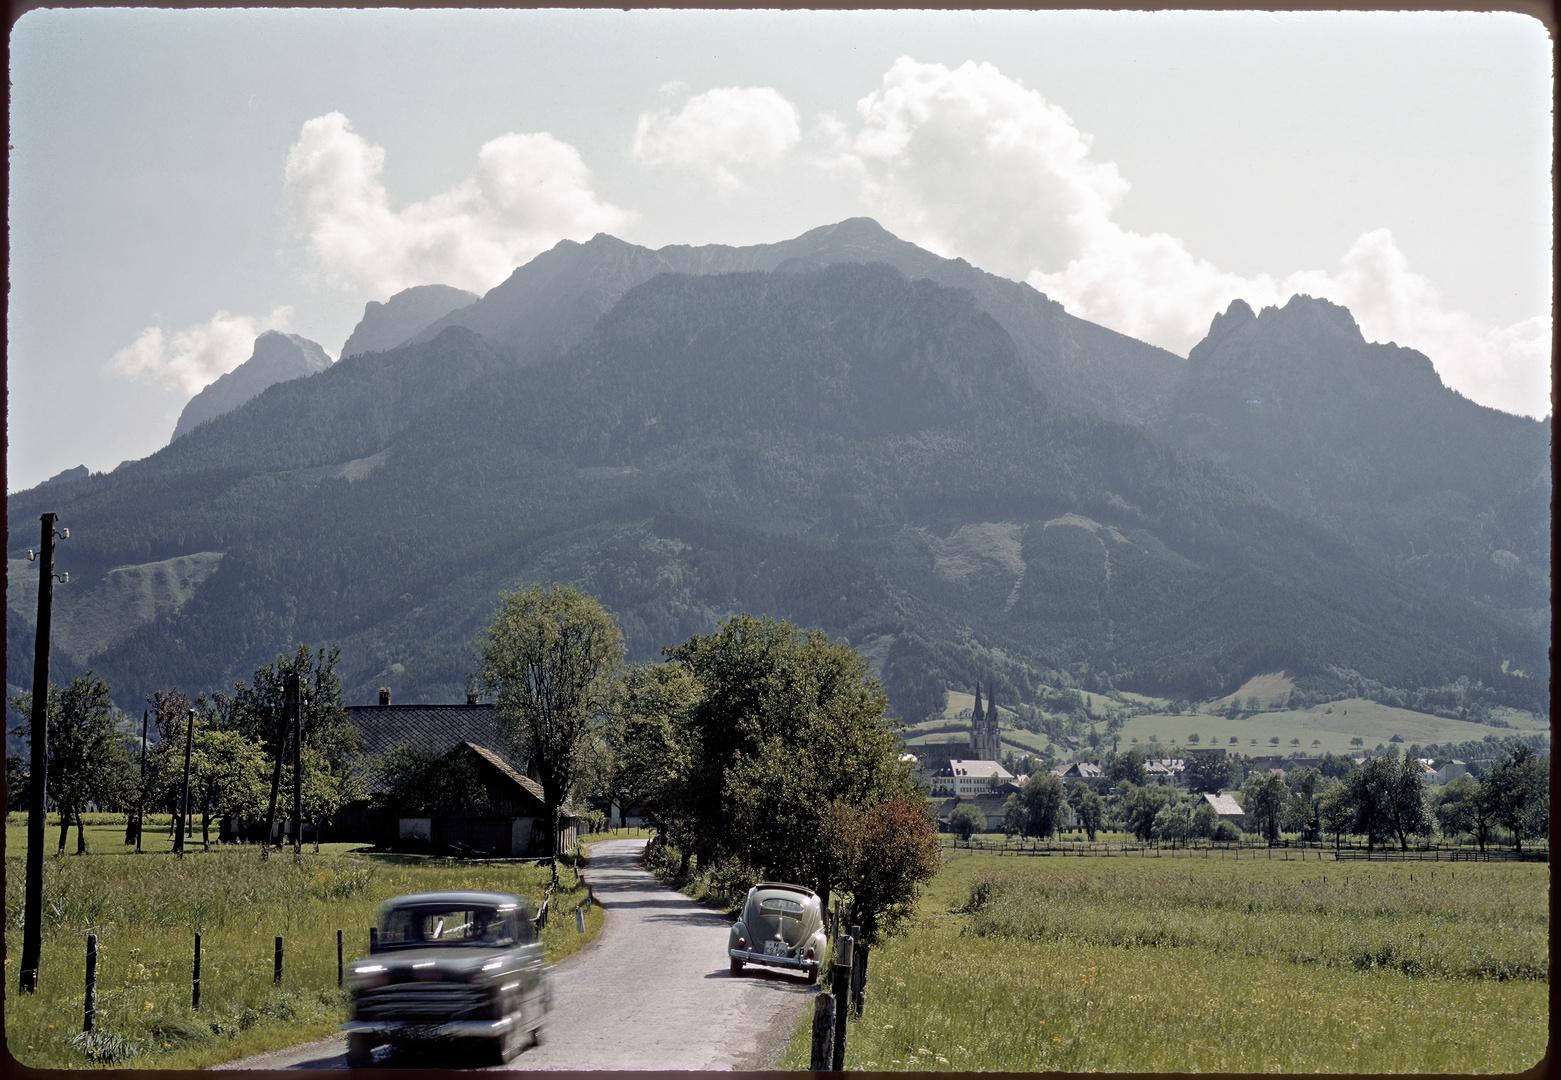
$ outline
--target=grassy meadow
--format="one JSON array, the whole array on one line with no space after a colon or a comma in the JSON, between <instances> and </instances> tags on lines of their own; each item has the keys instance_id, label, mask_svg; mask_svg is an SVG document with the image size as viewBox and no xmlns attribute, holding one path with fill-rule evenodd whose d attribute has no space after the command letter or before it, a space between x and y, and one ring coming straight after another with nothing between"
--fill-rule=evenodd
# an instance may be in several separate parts
<instances>
[{"instance_id":1,"label":"grassy meadow","mask_svg":"<svg viewBox=\"0 0 1561 1080\"><path fill-rule=\"evenodd\" d=\"M1541 864L1350 863L1220 859L1026 858L959 851L924 895L911 930L872 952L865 1014L848 1029L846 1068L876 1071L1053 1071L1447 1073L1507 1072L1535 1067L1549 1044L1548 866ZM783 1058L782 1068L808 1068L811 1013Z\"/></svg>"},{"instance_id":2,"label":"grassy meadow","mask_svg":"<svg viewBox=\"0 0 1561 1080\"><path fill-rule=\"evenodd\" d=\"M346 962L366 954L369 927L379 902L406 893L455 887L516 892L538 906L546 890L550 870L533 864L469 865L438 858L354 853L349 845L323 845L319 855L308 845L297 862L287 850L262 863L255 846L225 846L205 854L195 847L181 861L147 835L139 858L123 845L123 818L88 828L89 856L76 857L74 828L64 857L53 857L54 829L45 862L43 940L38 993L17 993L23 919L25 828L7 821L5 1007L7 1048L24 1065L45 1068L197 1068L325 1037L345 1022L345 995L337 988L336 931L343 930ZM574 910L585 902L586 890L565 867L542 940L552 961L560 959L593 938L603 922L602 908L592 905L584 935L577 932ZM97 933L99 952L96 1030L90 1042L81 1036L87 934ZM202 1008L191 1009L191 969L195 931L202 932ZM273 982L274 938L284 937L284 977L279 986Z\"/></svg>"}]
</instances>

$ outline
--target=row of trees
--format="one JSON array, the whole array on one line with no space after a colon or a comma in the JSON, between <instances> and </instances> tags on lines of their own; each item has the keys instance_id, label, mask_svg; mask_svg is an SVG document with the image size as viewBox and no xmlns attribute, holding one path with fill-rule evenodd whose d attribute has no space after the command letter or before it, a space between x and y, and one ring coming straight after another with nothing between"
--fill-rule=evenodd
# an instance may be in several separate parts
<instances>
[{"instance_id":1,"label":"row of trees","mask_svg":"<svg viewBox=\"0 0 1561 1080\"><path fill-rule=\"evenodd\" d=\"M1331 833L1337 846L1345 833L1367 837L1368 849L1385 842L1407 849L1412 838L1472 836L1483 851L1495 827L1507 831L1519 849L1526 838L1549 835L1549 759L1518 742L1478 778L1468 774L1438 788L1427 785L1418 762L1409 754L1375 756L1358 765L1346 758L1326 757L1321 767L1309 766L1289 772L1253 771L1235 794L1246 815L1246 828L1273 843L1284 831L1314 842ZM1198 755L1187 763L1187 794L1149 781L1140 758L1132 753L1108 756L1104 799L1082 783L1066 788L1058 777L1044 771L1030 776L1004 806L1003 829L1009 836L1047 837L1062 829L1074 811L1091 840L1103 825L1130 833L1140 840L1237 839L1241 832L1220 817L1200 793L1219 791L1232 776L1230 759ZM968 805L957 807L950 825L965 835L986 828L981 812Z\"/></svg>"},{"instance_id":2,"label":"row of trees","mask_svg":"<svg viewBox=\"0 0 1561 1080\"><path fill-rule=\"evenodd\" d=\"M232 818L266 818L273 786L293 790L289 725L284 725L284 698L289 677L299 677L303 817L317 826L330 818L343 803L362 795L361 766L354 754L360 738L347 719L335 670L337 651L299 646L292 655L280 655L274 665L256 670L250 683L236 683L233 694L200 695L193 703L182 690L159 691L148 697L147 742L143 748L133 720L114 706L109 685L90 671L65 687L49 686L45 796L59 813L61 828L57 852L65 850L71 823L77 825L77 853L87 852L82 814L89 805L130 813L125 842L135 842L141 814L149 810L174 814L174 830L186 829L184 749L189 742L188 808L192 817L199 814L203 844L209 847L211 822L219 821L219 838ZM14 755L6 762L10 809L25 808L29 781L25 758ZM21 693L10 700L21 716L31 715L31 694ZM30 741L30 726L13 726L12 733Z\"/></svg>"}]
</instances>

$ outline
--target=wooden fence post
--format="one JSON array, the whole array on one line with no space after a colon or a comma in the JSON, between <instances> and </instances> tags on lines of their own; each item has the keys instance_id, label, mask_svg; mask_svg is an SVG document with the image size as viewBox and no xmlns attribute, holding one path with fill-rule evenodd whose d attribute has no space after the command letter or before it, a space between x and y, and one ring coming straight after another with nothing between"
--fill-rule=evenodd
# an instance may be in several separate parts
<instances>
[{"instance_id":1,"label":"wooden fence post","mask_svg":"<svg viewBox=\"0 0 1561 1080\"><path fill-rule=\"evenodd\" d=\"M846 1037L846 1026L854 948L854 938L842 934L837 941L832 991L836 1002L835 1015L835 1033L832 1060L832 1071L843 1071Z\"/></svg>"},{"instance_id":2,"label":"wooden fence post","mask_svg":"<svg viewBox=\"0 0 1561 1080\"><path fill-rule=\"evenodd\" d=\"M830 1071L833 1066L833 1039L835 1023L835 1007L833 995L827 993L821 993L816 996L812 1032L812 1042L810 1070L815 1072Z\"/></svg>"},{"instance_id":3,"label":"wooden fence post","mask_svg":"<svg viewBox=\"0 0 1561 1080\"><path fill-rule=\"evenodd\" d=\"M192 971L192 1010L198 1010L200 1006L201 980L201 959L202 937L201 932L196 932L194 939L194 951Z\"/></svg>"},{"instance_id":4,"label":"wooden fence post","mask_svg":"<svg viewBox=\"0 0 1561 1080\"><path fill-rule=\"evenodd\" d=\"M865 979L865 969L866 949L854 947L851 974L851 1010L859 1018L863 1011L863 986ZM851 930L852 941L859 943L862 937L860 925L852 925Z\"/></svg>"},{"instance_id":5,"label":"wooden fence post","mask_svg":"<svg viewBox=\"0 0 1561 1080\"><path fill-rule=\"evenodd\" d=\"M584 933L585 929L584 920L584 913L582 908L576 907L576 911L577 933Z\"/></svg>"},{"instance_id":6,"label":"wooden fence post","mask_svg":"<svg viewBox=\"0 0 1561 1080\"><path fill-rule=\"evenodd\" d=\"M275 940L274 963L274 983L280 984L283 976L284 950L283 937L277 936Z\"/></svg>"},{"instance_id":7,"label":"wooden fence post","mask_svg":"<svg viewBox=\"0 0 1561 1080\"><path fill-rule=\"evenodd\" d=\"M336 934L338 981L339 988L343 985L344 969L344 946L343 931L338 929Z\"/></svg>"},{"instance_id":8,"label":"wooden fence post","mask_svg":"<svg viewBox=\"0 0 1561 1080\"><path fill-rule=\"evenodd\" d=\"M96 934L88 934L87 944L83 1033L93 1033L95 1024L98 954L98 939Z\"/></svg>"}]
</instances>

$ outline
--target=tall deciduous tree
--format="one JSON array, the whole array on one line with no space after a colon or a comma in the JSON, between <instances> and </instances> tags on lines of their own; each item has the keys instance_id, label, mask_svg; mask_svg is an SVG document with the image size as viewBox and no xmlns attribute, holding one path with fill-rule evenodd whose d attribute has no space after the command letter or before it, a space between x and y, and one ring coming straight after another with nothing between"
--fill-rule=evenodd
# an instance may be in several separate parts
<instances>
[{"instance_id":1,"label":"tall deciduous tree","mask_svg":"<svg viewBox=\"0 0 1561 1080\"><path fill-rule=\"evenodd\" d=\"M1019 797L1026 812L1024 831L1026 835L1043 838L1050 836L1060 829L1065 818L1067 803L1067 793L1063 781L1052 772L1037 772L1026 779L1020 789Z\"/></svg>"},{"instance_id":2,"label":"tall deciduous tree","mask_svg":"<svg viewBox=\"0 0 1561 1080\"><path fill-rule=\"evenodd\" d=\"M1248 821L1258 825L1269 843L1277 841L1288 796L1288 790L1284 777L1276 772L1251 774L1241 790L1242 804Z\"/></svg>"},{"instance_id":3,"label":"tall deciduous tree","mask_svg":"<svg viewBox=\"0 0 1561 1080\"><path fill-rule=\"evenodd\" d=\"M555 849L561 808L571 792L577 775L581 743L597 721L607 715L624 653L621 633L614 617L594 598L570 586L556 584L501 593L498 613L477 640L477 681L493 696L511 751L535 772L552 820Z\"/></svg>"},{"instance_id":4,"label":"tall deciduous tree","mask_svg":"<svg viewBox=\"0 0 1561 1080\"><path fill-rule=\"evenodd\" d=\"M108 684L90 671L63 688L49 684L47 708L47 761L46 792L59 814L61 826L57 854L64 851L72 819L77 825L77 854L86 854L87 848L81 813L90 798L110 806L121 806L134 798L135 778L126 733L118 727ZM25 693L12 697L12 706L23 716L31 715L32 695ZM12 733L30 739L30 725L13 727Z\"/></svg>"},{"instance_id":5,"label":"tall deciduous tree","mask_svg":"<svg viewBox=\"0 0 1561 1080\"><path fill-rule=\"evenodd\" d=\"M1417 762L1406 754L1401 758L1391 751L1367 761L1347 778L1357 816L1351 831L1368 835L1368 848L1373 847L1376 837L1383 836L1398 839L1402 850L1407 850L1409 836L1430 833L1435 826L1427 805L1425 785Z\"/></svg>"},{"instance_id":6,"label":"tall deciduous tree","mask_svg":"<svg viewBox=\"0 0 1561 1080\"><path fill-rule=\"evenodd\" d=\"M1503 756L1481 779L1483 801L1492 820L1512 832L1516 849L1521 850L1522 837L1544 835L1548 832L1549 792L1549 759L1537 756L1529 746L1520 743L1511 747Z\"/></svg>"}]
</instances>

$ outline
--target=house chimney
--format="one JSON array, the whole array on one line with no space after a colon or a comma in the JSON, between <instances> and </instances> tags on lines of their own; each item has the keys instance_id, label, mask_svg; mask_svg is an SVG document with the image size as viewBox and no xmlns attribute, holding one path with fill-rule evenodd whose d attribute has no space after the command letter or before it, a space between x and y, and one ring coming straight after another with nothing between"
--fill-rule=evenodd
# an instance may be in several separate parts
<instances>
[{"instance_id":1,"label":"house chimney","mask_svg":"<svg viewBox=\"0 0 1561 1080\"><path fill-rule=\"evenodd\" d=\"M468 693L466 696L466 704L469 706L473 706L478 704L478 695L474 693Z\"/></svg>"},{"instance_id":2,"label":"house chimney","mask_svg":"<svg viewBox=\"0 0 1561 1080\"><path fill-rule=\"evenodd\" d=\"M381 687L378 691L378 704L381 706L389 706L391 703L390 688Z\"/></svg>"}]
</instances>

